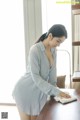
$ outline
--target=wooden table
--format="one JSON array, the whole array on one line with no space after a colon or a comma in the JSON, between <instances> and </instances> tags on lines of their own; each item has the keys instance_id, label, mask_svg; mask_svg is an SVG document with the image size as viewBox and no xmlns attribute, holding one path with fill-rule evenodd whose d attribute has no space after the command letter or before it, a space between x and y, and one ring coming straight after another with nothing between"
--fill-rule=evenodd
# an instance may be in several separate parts
<instances>
[{"instance_id":1,"label":"wooden table","mask_svg":"<svg viewBox=\"0 0 80 120\"><path fill-rule=\"evenodd\" d=\"M80 120L80 89L78 90L70 89L65 90L70 93L72 95L78 96L77 97L77 101L71 102L73 103L64 104L64 105L60 103L55 101L54 98L52 98L49 100L47 102L41 112L37 119L38 120ZM64 92L64 89L63 90Z\"/></svg>"}]
</instances>

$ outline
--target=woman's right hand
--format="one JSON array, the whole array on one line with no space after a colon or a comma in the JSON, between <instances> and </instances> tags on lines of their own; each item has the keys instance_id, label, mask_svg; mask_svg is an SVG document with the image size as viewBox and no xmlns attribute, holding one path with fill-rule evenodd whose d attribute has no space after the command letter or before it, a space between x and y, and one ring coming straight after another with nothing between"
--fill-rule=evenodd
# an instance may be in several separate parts
<instances>
[{"instance_id":1,"label":"woman's right hand","mask_svg":"<svg viewBox=\"0 0 80 120\"><path fill-rule=\"evenodd\" d=\"M61 94L57 95L62 98L71 98L71 97L68 93L62 92L59 93Z\"/></svg>"}]
</instances>

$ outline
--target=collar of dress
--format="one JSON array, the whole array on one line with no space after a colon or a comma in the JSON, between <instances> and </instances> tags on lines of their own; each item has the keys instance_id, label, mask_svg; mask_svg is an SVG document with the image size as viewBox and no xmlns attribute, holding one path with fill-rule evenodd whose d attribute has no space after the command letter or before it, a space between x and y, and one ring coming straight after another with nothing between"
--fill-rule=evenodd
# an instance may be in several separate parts
<instances>
[{"instance_id":1,"label":"collar of dress","mask_svg":"<svg viewBox=\"0 0 80 120\"><path fill-rule=\"evenodd\" d=\"M42 42L41 40L39 43L39 45L42 51L45 51L45 47L43 43ZM52 53L55 52L56 48L51 48L51 51Z\"/></svg>"}]
</instances>

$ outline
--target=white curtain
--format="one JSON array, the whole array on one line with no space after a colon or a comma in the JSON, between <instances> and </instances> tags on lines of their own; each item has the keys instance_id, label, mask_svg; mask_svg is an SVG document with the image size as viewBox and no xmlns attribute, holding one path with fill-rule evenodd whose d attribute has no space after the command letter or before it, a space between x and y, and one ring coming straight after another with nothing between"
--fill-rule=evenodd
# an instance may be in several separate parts
<instances>
[{"instance_id":1,"label":"white curtain","mask_svg":"<svg viewBox=\"0 0 80 120\"><path fill-rule=\"evenodd\" d=\"M73 21L73 27L72 25L73 29L73 42L76 41L80 41L80 15L79 14L77 15L73 15L72 19ZM73 56L73 60L72 58L73 61L73 65L72 63L73 69L73 75L75 71L80 71L80 46L73 46L73 52L72 50ZM80 88L80 82L73 82L72 84L73 88L77 89Z\"/></svg>"},{"instance_id":2,"label":"white curtain","mask_svg":"<svg viewBox=\"0 0 80 120\"><path fill-rule=\"evenodd\" d=\"M80 46L73 46L73 72L76 71L80 71ZM73 37L73 41L80 41L80 15L73 15L73 25L74 25L73 29L74 27L73 32L74 36Z\"/></svg>"}]
</instances>

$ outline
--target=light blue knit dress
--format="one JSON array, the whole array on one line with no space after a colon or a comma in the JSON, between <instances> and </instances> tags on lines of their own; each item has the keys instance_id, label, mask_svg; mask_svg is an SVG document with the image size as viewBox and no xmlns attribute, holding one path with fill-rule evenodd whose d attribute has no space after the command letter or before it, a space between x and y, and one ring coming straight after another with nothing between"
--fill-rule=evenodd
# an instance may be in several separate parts
<instances>
[{"instance_id":1,"label":"light blue knit dress","mask_svg":"<svg viewBox=\"0 0 80 120\"><path fill-rule=\"evenodd\" d=\"M33 45L30 50L29 52L27 68L26 74L17 82L15 86L12 94L15 100L17 105L20 109L20 110L28 115L38 115L45 104L47 99L48 94L49 95L53 95L55 96L57 95L61 92L56 86L56 79L57 81L56 76L56 52L55 48L52 48L51 51L53 56L54 62L54 63L51 68L47 57L45 53L45 48L42 42L40 42L38 43Z\"/></svg>"}]
</instances>

